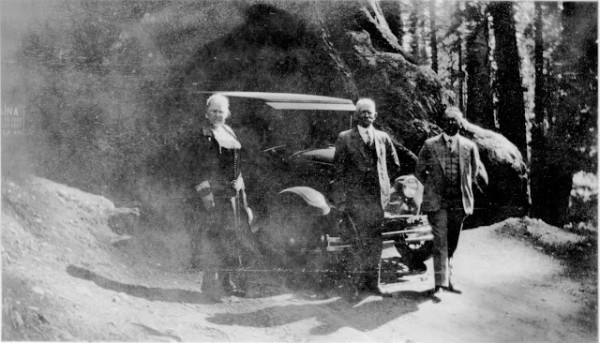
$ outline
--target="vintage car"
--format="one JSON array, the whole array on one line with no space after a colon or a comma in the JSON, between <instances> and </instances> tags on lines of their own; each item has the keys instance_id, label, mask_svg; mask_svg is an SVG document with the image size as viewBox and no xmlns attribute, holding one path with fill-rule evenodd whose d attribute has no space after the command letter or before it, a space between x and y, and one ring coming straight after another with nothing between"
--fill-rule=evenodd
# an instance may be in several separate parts
<instances>
[{"instance_id":1,"label":"vintage car","mask_svg":"<svg viewBox=\"0 0 600 343\"><path fill-rule=\"evenodd\" d=\"M260 183L271 184L263 188L271 191L258 194L267 205L267 210L257 222L259 238L264 251L282 264L285 270L310 270L311 266L315 271L328 270L344 270L330 264L343 263L345 254L352 254L357 242L356 231L361 229L354 226L352 219L346 213L338 211L328 198L333 177L335 147L330 144L291 151L284 142L276 142L271 146L264 146L261 153L269 163L269 178L262 179ZM415 176L408 174L394 180L390 205L385 210L385 219L381 229L382 252L380 283L394 283L407 274L422 273L426 270L424 261L431 256L433 235L426 217L419 214L423 188ZM300 94L252 92L209 92L222 94L229 97L232 103L239 99L261 101L272 109L284 112L283 117L314 114L334 116L338 123L343 121L346 129L351 127L355 105L348 99ZM330 133L333 141L339 131Z\"/></svg>"},{"instance_id":2,"label":"vintage car","mask_svg":"<svg viewBox=\"0 0 600 343\"><path fill-rule=\"evenodd\" d=\"M414 175L404 175L394 180L390 203L385 210L385 216L381 229L381 236L383 248L381 264L382 274L380 275L382 283L393 283L406 275L425 272L424 261L431 257L433 245L433 237L431 228L425 215L420 215L420 209L423 193L423 186ZM304 186L297 186L283 189L280 194L293 194L303 200L308 206L320 209L314 215L330 216L336 220L324 220L319 223L325 227L316 228L306 236L313 238L312 242L305 242L302 247L295 247L309 254L321 251L325 254L334 254L350 250L357 244L355 231L362 229L355 227L351 219L343 213L339 213L333 205L329 203L325 195L313 188ZM332 175L335 147L328 148L307 150L293 154L289 159L294 169L306 173L320 172L328 176ZM319 232L321 236L315 237Z\"/></svg>"}]
</instances>

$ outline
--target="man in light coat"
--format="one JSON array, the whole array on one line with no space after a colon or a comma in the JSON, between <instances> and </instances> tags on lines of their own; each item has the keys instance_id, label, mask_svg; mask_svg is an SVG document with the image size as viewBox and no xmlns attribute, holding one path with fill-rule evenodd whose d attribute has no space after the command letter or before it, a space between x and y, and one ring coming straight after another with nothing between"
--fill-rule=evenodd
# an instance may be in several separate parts
<instances>
[{"instance_id":1,"label":"man in light coat","mask_svg":"<svg viewBox=\"0 0 600 343\"><path fill-rule=\"evenodd\" d=\"M457 293L462 293L451 282L452 259L457 246L463 223L467 216L473 213L474 205L474 197L473 186L480 187L487 184L487 173L480 159L478 149L473 142L463 137L459 133L463 121L461 111L456 107L450 107L445 110L439 123L444 132L427 140L420 151L416 169L416 176L424 185L423 202L421 208L423 212L427 214L433 229L434 239L434 257L435 285L434 292L447 291Z\"/></svg>"},{"instance_id":2,"label":"man in light coat","mask_svg":"<svg viewBox=\"0 0 600 343\"><path fill-rule=\"evenodd\" d=\"M336 149L334 157L335 172L333 190L333 199L338 208L347 210L355 224L360 242L353 268L356 276L355 285L358 291L364 291L379 294L377 269L381 253L380 227L384 216L384 209L390 201L390 176L395 179L400 173L400 164L396 151L388 134L373 127L377 114L373 100L364 98L357 101L356 106L357 126L352 129L340 133L335 145Z\"/></svg>"}]
</instances>

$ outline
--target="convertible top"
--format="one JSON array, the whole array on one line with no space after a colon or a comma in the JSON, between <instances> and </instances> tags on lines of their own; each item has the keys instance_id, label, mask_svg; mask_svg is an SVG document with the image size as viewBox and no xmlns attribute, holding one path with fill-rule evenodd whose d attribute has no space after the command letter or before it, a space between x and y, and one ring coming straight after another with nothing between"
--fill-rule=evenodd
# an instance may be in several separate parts
<instances>
[{"instance_id":1,"label":"convertible top","mask_svg":"<svg viewBox=\"0 0 600 343\"><path fill-rule=\"evenodd\" d=\"M222 91L201 91L197 93L212 94L221 94L229 97L233 97L253 99L264 100L266 104L277 110L313 110L336 111L355 111L355 106L351 100L342 98L323 96L305 94L283 93L259 92Z\"/></svg>"}]
</instances>

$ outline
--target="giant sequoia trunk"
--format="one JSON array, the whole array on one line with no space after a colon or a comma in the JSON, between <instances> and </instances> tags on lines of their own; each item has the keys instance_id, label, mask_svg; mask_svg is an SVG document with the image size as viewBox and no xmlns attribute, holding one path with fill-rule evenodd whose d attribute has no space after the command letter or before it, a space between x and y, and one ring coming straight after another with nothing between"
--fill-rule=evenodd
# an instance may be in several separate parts
<instances>
[{"instance_id":1,"label":"giant sequoia trunk","mask_svg":"<svg viewBox=\"0 0 600 343\"><path fill-rule=\"evenodd\" d=\"M385 19L392 33L398 40L399 45L402 46L403 44L404 30L404 24L402 18L402 5L400 1L392 0L384 0L379 2L385 18Z\"/></svg>"},{"instance_id":2,"label":"giant sequoia trunk","mask_svg":"<svg viewBox=\"0 0 600 343\"><path fill-rule=\"evenodd\" d=\"M467 20L470 25L470 29L466 39L466 57L467 85L467 104L466 117L472 122L486 128L491 129L495 128L495 122L493 110L491 80L491 72L489 56L488 27L488 23L484 5L480 3L471 3L466 5Z\"/></svg>"},{"instance_id":3,"label":"giant sequoia trunk","mask_svg":"<svg viewBox=\"0 0 600 343\"><path fill-rule=\"evenodd\" d=\"M188 61L188 66L175 80L184 80L179 86L182 91L182 97L202 111L202 103L192 99L199 97L192 90L221 90L270 91L319 94L345 97L355 99L362 96L373 97L380 115L376 124L390 131L394 138L416 152L422 143L431 133L431 128L425 123L442 110L442 89L441 82L430 69L417 66L406 59L396 39L387 26L378 6L373 6L373 2L347 2L341 3L315 2L292 15L285 10L286 3L274 6L258 5L248 8L248 19L246 23L232 30L231 34L201 47ZM267 144L274 141L273 135L293 137L285 132L295 128L289 126L289 121L279 124L271 115L258 113L255 109L241 109L233 123L238 124L270 120L270 127L250 127ZM333 141L339 130L332 115L331 132L322 132L325 136L308 138L319 141ZM317 18L327 12L327 20L317 21L314 26L306 25L306 17ZM307 123L312 121L310 114L304 119ZM253 121L246 121L243 117L252 117ZM347 118L341 117L341 121L347 122Z\"/></svg>"},{"instance_id":4,"label":"giant sequoia trunk","mask_svg":"<svg viewBox=\"0 0 600 343\"><path fill-rule=\"evenodd\" d=\"M395 37L389 29L379 7L374 1L356 2L316 2L293 15L286 11L286 4L258 5L249 8L247 21L230 34L199 48L196 54L189 59L188 67L183 74L182 90L198 89L209 90L214 89L293 92L343 96L353 98L364 96L372 97L377 104L379 116L376 124L390 133L394 140L417 154L425 139L439 132L438 128L431 124L443 110L444 99L440 81L430 69L420 67L406 59ZM331 119L323 124L309 115L302 118L282 118L266 109L242 106L234 109L233 125L246 125L241 131L246 140L258 144L255 149L287 139L286 145L294 145L290 140L303 136L314 141L333 141L341 127ZM504 213L517 213L516 208L523 205L522 181L526 174L522 158L517 149L500 135L476 129L469 134L480 147L484 161L488 166L492 178L487 199L497 207L512 208ZM305 17L317 18L327 15L327 20L318 21L315 26L305 25ZM260 157L251 156L251 163L256 164ZM314 124L322 126L320 130L310 129ZM299 128L308 134L293 134Z\"/></svg>"},{"instance_id":5,"label":"giant sequoia trunk","mask_svg":"<svg viewBox=\"0 0 600 343\"><path fill-rule=\"evenodd\" d=\"M497 114L500 127L500 132L514 144L518 147L523 156L527 157L527 150L525 116L522 81L520 71L520 62L516 38L513 6L513 2L494 2L489 5L490 12L493 17L493 25L496 44L495 55L495 59L498 67L496 81L498 97L498 103Z\"/></svg>"},{"instance_id":6,"label":"giant sequoia trunk","mask_svg":"<svg viewBox=\"0 0 600 343\"><path fill-rule=\"evenodd\" d=\"M539 218L548 219L549 204L554 198L551 196L552 190L548 185L546 179L550 174L547 164L546 155L546 147L544 127L545 123L544 96L545 91L543 70L544 60L543 55L544 49L542 11L542 4L536 1L535 6L535 48L534 53L535 75L535 93L534 104L535 120L531 132L531 185L532 207L532 215Z\"/></svg>"}]
</instances>

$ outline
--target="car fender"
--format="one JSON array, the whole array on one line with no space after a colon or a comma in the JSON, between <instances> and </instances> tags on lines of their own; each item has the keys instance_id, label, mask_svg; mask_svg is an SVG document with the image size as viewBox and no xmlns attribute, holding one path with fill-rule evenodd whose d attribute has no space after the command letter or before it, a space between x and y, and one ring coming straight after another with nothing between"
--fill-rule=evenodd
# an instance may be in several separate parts
<instances>
[{"instance_id":1,"label":"car fender","mask_svg":"<svg viewBox=\"0 0 600 343\"><path fill-rule=\"evenodd\" d=\"M296 195L302 199L305 203L313 208L317 209L322 216L327 215L331 212L331 207L325 197L322 193L310 187L304 186L296 186L282 190L279 194L287 193L291 193Z\"/></svg>"}]
</instances>

